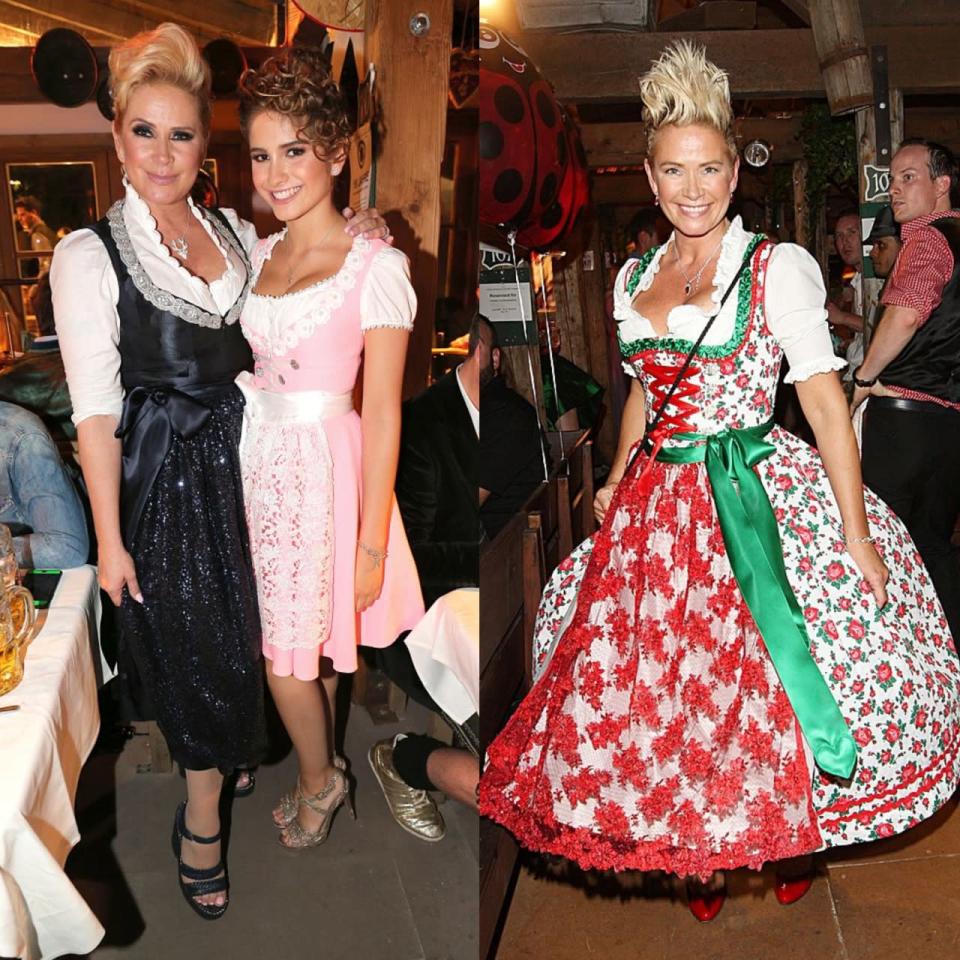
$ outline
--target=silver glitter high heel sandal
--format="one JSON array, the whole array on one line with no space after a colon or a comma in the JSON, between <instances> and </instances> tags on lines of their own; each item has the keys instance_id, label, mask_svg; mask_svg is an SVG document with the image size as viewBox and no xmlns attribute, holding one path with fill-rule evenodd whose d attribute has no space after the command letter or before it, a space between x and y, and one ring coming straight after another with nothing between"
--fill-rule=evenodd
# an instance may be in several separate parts
<instances>
[{"instance_id":1,"label":"silver glitter high heel sandal","mask_svg":"<svg viewBox=\"0 0 960 960\"><path fill-rule=\"evenodd\" d=\"M349 787L345 774L338 769L334 769L325 787L314 795L301 795L301 804L308 807L322 818L318 827L315 831L307 831L296 817L286 827L286 840L281 835L280 844L286 848L296 850L319 846L327 839L333 819L338 809L345 803L349 804ZM332 796L328 807L321 806L323 802Z\"/></svg>"},{"instance_id":2,"label":"silver glitter high heel sandal","mask_svg":"<svg viewBox=\"0 0 960 960\"><path fill-rule=\"evenodd\" d=\"M273 820L276 827L283 830L296 818L302 795L298 778L296 787L281 797L278 805L273 814ZM334 755L332 765L345 776L348 787L347 806L352 818L356 821L356 814L354 802L355 786L355 779L349 772L348 765L346 759L339 755Z\"/></svg>"}]
</instances>

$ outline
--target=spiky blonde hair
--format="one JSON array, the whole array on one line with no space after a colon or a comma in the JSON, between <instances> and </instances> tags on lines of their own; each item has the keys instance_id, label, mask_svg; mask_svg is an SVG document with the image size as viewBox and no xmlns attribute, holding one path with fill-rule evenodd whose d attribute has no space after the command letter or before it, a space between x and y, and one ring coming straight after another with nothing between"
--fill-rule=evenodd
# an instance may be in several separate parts
<instances>
[{"instance_id":1,"label":"spiky blonde hair","mask_svg":"<svg viewBox=\"0 0 960 960\"><path fill-rule=\"evenodd\" d=\"M705 48L685 40L679 40L667 48L640 80L640 92L643 105L643 118L646 130L648 155L652 153L657 133L663 126L701 124L713 127L726 139L731 156L736 156L737 150L734 132L734 120L727 73L707 59Z\"/></svg>"}]
</instances>

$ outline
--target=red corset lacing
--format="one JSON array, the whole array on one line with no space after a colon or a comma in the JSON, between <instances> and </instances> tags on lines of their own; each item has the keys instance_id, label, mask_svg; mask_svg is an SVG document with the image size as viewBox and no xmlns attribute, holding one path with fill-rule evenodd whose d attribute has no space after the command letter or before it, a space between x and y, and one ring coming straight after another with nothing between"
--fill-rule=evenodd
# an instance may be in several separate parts
<instances>
[{"instance_id":1,"label":"red corset lacing","mask_svg":"<svg viewBox=\"0 0 960 960\"><path fill-rule=\"evenodd\" d=\"M691 365L686 371L670 397L668 404L664 407L666 396L681 367L644 363L644 371L650 376L649 392L653 399L654 413L665 407L655 429L648 433L646 438L653 443L651 452L638 481L639 492L648 494L652 483L650 476L652 467L664 442L676 433L695 432L696 428L688 419L701 409L688 401L701 389L691 381L701 368Z\"/></svg>"}]
</instances>

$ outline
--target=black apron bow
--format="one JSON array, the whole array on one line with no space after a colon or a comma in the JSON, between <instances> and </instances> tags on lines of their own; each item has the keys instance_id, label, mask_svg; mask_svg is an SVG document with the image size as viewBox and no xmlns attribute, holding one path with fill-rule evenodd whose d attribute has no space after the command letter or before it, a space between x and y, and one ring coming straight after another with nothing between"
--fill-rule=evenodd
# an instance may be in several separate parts
<instances>
[{"instance_id":1,"label":"black apron bow","mask_svg":"<svg viewBox=\"0 0 960 960\"><path fill-rule=\"evenodd\" d=\"M224 385L198 387L158 385L150 387L136 386L125 396L121 420L114 435L122 441L121 513L125 545L128 550L132 548L146 501L175 436L185 440L195 436L213 415L209 402L224 394L229 387Z\"/></svg>"}]
</instances>

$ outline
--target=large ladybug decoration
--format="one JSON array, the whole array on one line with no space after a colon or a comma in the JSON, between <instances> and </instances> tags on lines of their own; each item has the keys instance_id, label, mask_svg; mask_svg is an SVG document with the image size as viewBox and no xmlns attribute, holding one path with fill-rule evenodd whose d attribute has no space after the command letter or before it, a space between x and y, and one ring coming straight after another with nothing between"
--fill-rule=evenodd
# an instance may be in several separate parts
<instances>
[{"instance_id":1,"label":"large ladybug decoration","mask_svg":"<svg viewBox=\"0 0 960 960\"><path fill-rule=\"evenodd\" d=\"M517 235L518 242L528 248L543 251L567 236L577 227L589 202L589 179L586 159L577 129L565 112L562 119L564 140L569 161L555 199L540 215L538 219L522 228Z\"/></svg>"},{"instance_id":2,"label":"large ladybug decoration","mask_svg":"<svg viewBox=\"0 0 960 960\"><path fill-rule=\"evenodd\" d=\"M578 230L588 210L590 201L590 186L588 162L578 129L574 123L565 115L565 120L571 152L571 163L573 170L574 192L572 202L560 236L565 238Z\"/></svg>"},{"instance_id":3,"label":"large ladybug decoration","mask_svg":"<svg viewBox=\"0 0 960 960\"><path fill-rule=\"evenodd\" d=\"M563 126L563 113L549 84L541 78L525 53L503 34L481 20L480 33L481 56L479 149L480 157L480 218L483 223L518 228L537 221L546 209L553 204L569 164L569 149Z\"/></svg>"}]
</instances>

